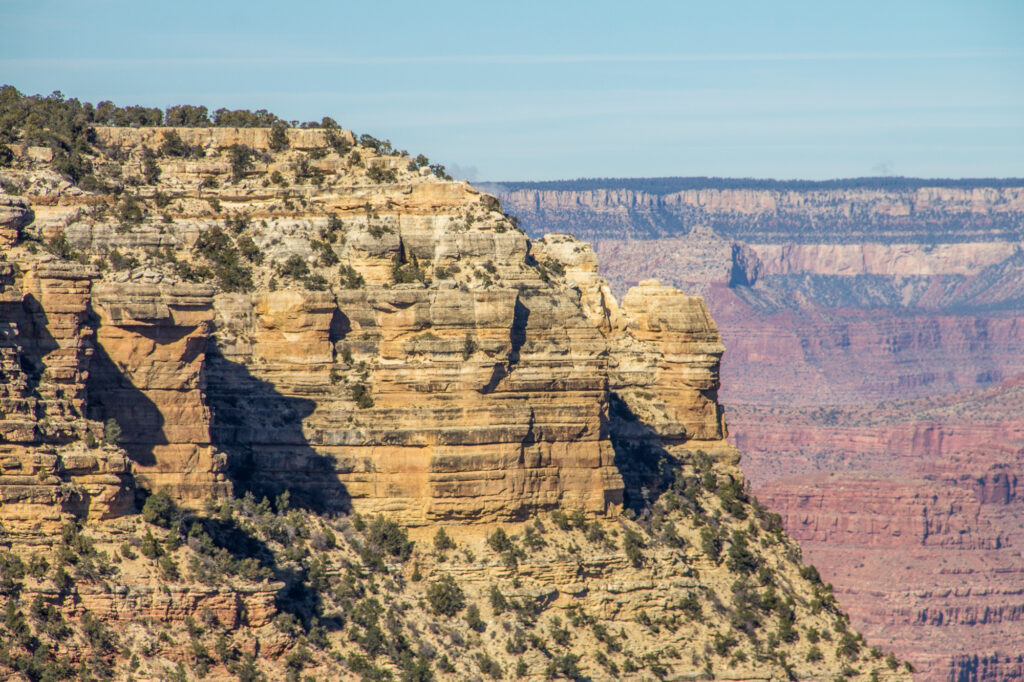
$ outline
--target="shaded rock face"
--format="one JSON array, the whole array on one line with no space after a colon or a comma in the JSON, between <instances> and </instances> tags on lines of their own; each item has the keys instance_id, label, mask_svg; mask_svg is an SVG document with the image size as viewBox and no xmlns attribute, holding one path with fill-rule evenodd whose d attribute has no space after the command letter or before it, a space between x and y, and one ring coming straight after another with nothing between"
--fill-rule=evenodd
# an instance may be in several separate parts
<instances>
[{"instance_id":1,"label":"shaded rock face","mask_svg":"<svg viewBox=\"0 0 1024 682\"><path fill-rule=\"evenodd\" d=\"M93 289L93 311L97 318L96 344L88 385L90 415L103 422L113 418L123 431L119 442L133 462L136 479L151 491L169 487L175 498L195 503L212 495L219 496L231 490L223 472L223 457L215 454L210 440L210 415L203 396L205 359L213 320L212 288L193 285L163 286L126 283L97 283Z\"/></svg>"},{"instance_id":2,"label":"shaded rock face","mask_svg":"<svg viewBox=\"0 0 1024 682\"><path fill-rule=\"evenodd\" d=\"M562 504L601 513L621 501L621 482L612 467L612 453L603 424L606 344L600 334L576 313L565 320L557 297L500 289L481 291L416 288L343 292L336 302L327 296L274 291L255 302L230 300L232 319L252 319L255 326L246 347L221 343L208 371L216 443L252 472L247 481L255 487L287 487L337 508L387 512L411 521L435 519L483 520L520 517L532 510ZM365 366L360 384L372 396L373 406L353 407L352 391L330 377ZM256 393L261 418L254 419L238 399ZM232 428L233 423L269 425L265 431ZM281 428L271 414L294 414Z\"/></svg>"},{"instance_id":3,"label":"shaded rock face","mask_svg":"<svg viewBox=\"0 0 1024 682\"><path fill-rule=\"evenodd\" d=\"M86 325L90 280L96 273L82 266L57 263L41 263L17 273L8 263L0 263L0 372L4 378L0 386L0 504L5 522L59 522L62 513L97 519L113 517L135 508L128 490L129 464L123 453L111 447L94 446L103 435L102 426L85 418L85 383L93 356Z\"/></svg>"}]
</instances>

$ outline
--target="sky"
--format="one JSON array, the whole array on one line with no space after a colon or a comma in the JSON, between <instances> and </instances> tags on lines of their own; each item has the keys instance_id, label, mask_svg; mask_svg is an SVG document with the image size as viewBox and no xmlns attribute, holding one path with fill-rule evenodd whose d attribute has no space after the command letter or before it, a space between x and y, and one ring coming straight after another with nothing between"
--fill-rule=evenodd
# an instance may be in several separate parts
<instances>
[{"instance_id":1,"label":"sky","mask_svg":"<svg viewBox=\"0 0 1024 682\"><path fill-rule=\"evenodd\" d=\"M586 177L711 176L821 179L875 175L938 177L1024 177L1024 0L691 1L484 2L367 0L322 2L85 0L0 0L0 80L28 94L60 92L82 100L164 107L184 103L233 108L268 109L286 119L317 120L326 115L358 133L369 133L449 166L453 174L471 180L538 180Z\"/></svg>"}]
</instances>

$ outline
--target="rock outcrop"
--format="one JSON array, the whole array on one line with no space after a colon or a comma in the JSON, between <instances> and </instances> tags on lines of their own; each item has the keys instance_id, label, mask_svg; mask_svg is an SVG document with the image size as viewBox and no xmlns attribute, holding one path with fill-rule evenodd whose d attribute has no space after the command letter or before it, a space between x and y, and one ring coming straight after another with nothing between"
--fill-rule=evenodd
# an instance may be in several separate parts
<instances>
[{"instance_id":1,"label":"rock outcrop","mask_svg":"<svg viewBox=\"0 0 1024 682\"><path fill-rule=\"evenodd\" d=\"M0 269L3 313L0 507L0 560L13 578L2 587L12 644L0 647L0 669L43 671L105 667L124 677L293 675L302 670L328 677L559 675L599 679L715 675L745 679L852 675L906 678L896 659L868 649L772 515L748 498L718 400L722 340L703 300L649 280L616 301L589 245L559 234L533 242L500 211L497 199L367 139L339 130L139 128L96 128L89 190L61 179L46 156L19 146L4 185L26 188ZM36 625L18 628L26 609Z\"/></svg>"}]
</instances>

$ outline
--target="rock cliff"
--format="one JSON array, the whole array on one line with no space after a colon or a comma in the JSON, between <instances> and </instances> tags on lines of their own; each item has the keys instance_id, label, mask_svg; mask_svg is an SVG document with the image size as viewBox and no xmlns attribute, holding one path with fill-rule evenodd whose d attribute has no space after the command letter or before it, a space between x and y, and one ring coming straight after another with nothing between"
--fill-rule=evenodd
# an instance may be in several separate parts
<instances>
[{"instance_id":1,"label":"rock cliff","mask_svg":"<svg viewBox=\"0 0 1024 682\"><path fill-rule=\"evenodd\" d=\"M835 583L839 599L850 608L853 620L914 660L924 679L946 679L951 663L958 675L976 679L1014 679L1022 674L1020 659L1015 656L1021 619L1021 538L1019 482L1024 461L1024 428L1019 411L1024 383L1019 377L987 390L864 407L767 415L765 408L738 406L731 413L739 445L750 453L747 466L762 500L785 516L785 523L814 562ZM777 455L789 451L801 459ZM772 427L772 422L788 424L785 428Z\"/></svg>"},{"instance_id":2,"label":"rock cliff","mask_svg":"<svg viewBox=\"0 0 1024 682\"><path fill-rule=\"evenodd\" d=\"M804 181L737 180L717 178L654 178L540 182L484 183L480 186L494 192L527 227L551 225L594 240L613 235L620 239L649 239L685 235L693 225L708 225L724 236L748 242L759 241L780 245L796 243L862 244L869 241L894 244L975 242L980 239L1021 240L1020 216L1024 210L1024 183L1018 180L934 180L907 178L867 178L818 182Z\"/></svg>"},{"instance_id":3,"label":"rock cliff","mask_svg":"<svg viewBox=\"0 0 1024 682\"><path fill-rule=\"evenodd\" d=\"M850 611L852 621L916 663L922 679L1019 679L1022 675L1017 643L1022 639L1019 590L1021 510L1015 490L1021 465L1020 376L1024 372L1019 181L852 180L823 183L658 179L625 181L513 184L495 189L527 229L586 229L601 260L601 273L617 293L653 276L704 297L730 350L722 366L721 399L727 410L732 440L745 453L744 468L757 495L776 511Z\"/></svg>"},{"instance_id":4,"label":"rock cliff","mask_svg":"<svg viewBox=\"0 0 1024 682\"><path fill-rule=\"evenodd\" d=\"M774 517L748 496L717 398L723 345L704 301L650 280L615 301L589 246L563 234L532 241L500 211L497 200L371 138L336 129L91 127L88 181L69 182L56 165L64 152L17 143L0 180L22 194L4 200L3 316L0 510L6 638L0 664L30 679L101 675L133 679L320 675L366 679L501 676L642 679L700 675L739 679L851 676L906 678L897 661L858 636Z\"/></svg>"}]
</instances>

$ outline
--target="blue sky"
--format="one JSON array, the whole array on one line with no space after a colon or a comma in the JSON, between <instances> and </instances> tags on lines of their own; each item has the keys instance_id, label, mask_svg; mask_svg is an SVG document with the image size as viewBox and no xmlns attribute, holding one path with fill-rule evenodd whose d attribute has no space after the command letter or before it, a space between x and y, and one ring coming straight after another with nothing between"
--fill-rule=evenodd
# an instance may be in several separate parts
<instances>
[{"instance_id":1,"label":"blue sky","mask_svg":"<svg viewBox=\"0 0 1024 682\"><path fill-rule=\"evenodd\" d=\"M78 99L164 107L184 103L233 108L266 108L288 119L313 120L329 114L346 127L392 140L395 145L454 166L457 174L476 180L533 180L584 177L691 175L820 178L889 174L935 177L1024 176L1024 0L929 0L649 2L448 2L439 0L338 2L178 1L165 3L110 0L0 0L0 80L31 94L59 90Z\"/></svg>"}]
</instances>

